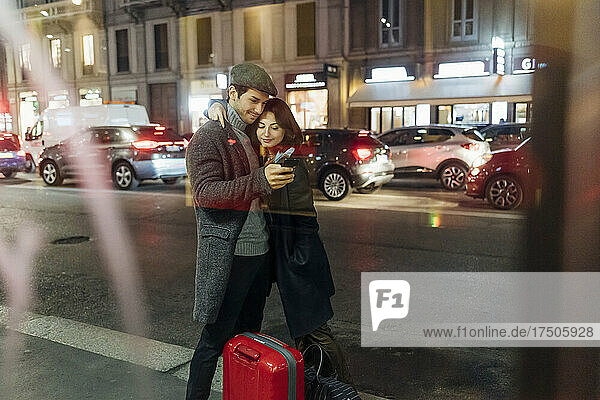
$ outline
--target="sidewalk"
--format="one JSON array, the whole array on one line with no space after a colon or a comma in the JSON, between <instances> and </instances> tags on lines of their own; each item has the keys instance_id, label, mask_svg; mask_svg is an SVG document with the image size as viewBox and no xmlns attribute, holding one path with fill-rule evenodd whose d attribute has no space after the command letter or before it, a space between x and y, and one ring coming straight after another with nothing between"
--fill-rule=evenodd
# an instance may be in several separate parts
<instances>
[{"instance_id":1,"label":"sidewalk","mask_svg":"<svg viewBox=\"0 0 600 400\"><path fill-rule=\"evenodd\" d=\"M11 362L0 370L0 400L41 400L100 399L104 400L141 399L147 400L164 399L184 399L189 365L194 350L58 317L28 314L22 325L15 331L6 330L7 309L0 305L0 345L5 346L7 335L16 335L21 345ZM222 399L222 363L220 359L213 382L210 400ZM362 400L378 400L375 396L361 394ZM5 362L6 354L0 353L0 362Z\"/></svg>"}]
</instances>

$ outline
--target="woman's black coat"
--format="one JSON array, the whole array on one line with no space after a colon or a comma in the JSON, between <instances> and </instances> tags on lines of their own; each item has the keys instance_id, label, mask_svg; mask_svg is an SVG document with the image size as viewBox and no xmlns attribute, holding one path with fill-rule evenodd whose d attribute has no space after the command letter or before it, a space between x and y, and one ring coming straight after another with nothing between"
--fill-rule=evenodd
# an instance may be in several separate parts
<instances>
[{"instance_id":1,"label":"woman's black coat","mask_svg":"<svg viewBox=\"0 0 600 400\"><path fill-rule=\"evenodd\" d=\"M265 214L270 228L271 248L273 253L275 278L280 292L288 327L293 338L297 338L313 331L329 320L334 315L330 300L335 291L329 263L324 247L318 233L319 227L314 206L307 168L304 160L300 159L295 171L295 180L281 189L275 190L267 200L269 209Z\"/></svg>"}]
</instances>

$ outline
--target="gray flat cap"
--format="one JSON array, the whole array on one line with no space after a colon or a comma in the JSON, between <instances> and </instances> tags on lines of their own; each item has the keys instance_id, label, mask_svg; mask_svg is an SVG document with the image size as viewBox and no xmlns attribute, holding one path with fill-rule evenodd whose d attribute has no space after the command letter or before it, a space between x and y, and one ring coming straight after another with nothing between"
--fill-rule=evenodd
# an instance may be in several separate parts
<instances>
[{"instance_id":1,"label":"gray flat cap","mask_svg":"<svg viewBox=\"0 0 600 400\"><path fill-rule=\"evenodd\" d=\"M272 96L276 96L278 92L269 74L261 67L255 64L249 63L241 63L233 66L230 71L229 80L229 85L240 85L255 89L268 94Z\"/></svg>"}]
</instances>

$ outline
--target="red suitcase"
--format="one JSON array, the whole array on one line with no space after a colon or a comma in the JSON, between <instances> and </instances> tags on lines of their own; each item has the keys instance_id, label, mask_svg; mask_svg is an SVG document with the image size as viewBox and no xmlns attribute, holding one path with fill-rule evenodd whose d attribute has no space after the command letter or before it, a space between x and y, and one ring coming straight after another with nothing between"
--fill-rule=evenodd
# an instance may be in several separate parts
<instances>
[{"instance_id":1,"label":"red suitcase","mask_svg":"<svg viewBox=\"0 0 600 400\"><path fill-rule=\"evenodd\" d=\"M233 338L226 344L223 354L223 400L304 400L304 361L301 353L282 342L263 334L242 333Z\"/></svg>"}]
</instances>

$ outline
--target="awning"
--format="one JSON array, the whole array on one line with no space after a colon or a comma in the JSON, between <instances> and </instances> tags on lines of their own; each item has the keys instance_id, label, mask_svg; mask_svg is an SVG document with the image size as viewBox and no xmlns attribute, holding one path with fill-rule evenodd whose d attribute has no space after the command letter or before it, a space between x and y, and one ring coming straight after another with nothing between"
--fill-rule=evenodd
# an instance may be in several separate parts
<instances>
[{"instance_id":1,"label":"awning","mask_svg":"<svg viewBox=\"0 0 600 400\"><path fill-rule=\"evenodd\" d=\"M392 82L363 84L348 100L350 107L402 106L420 104L438 105L463 103L483 103L499 101L516 102L526 102L532 100L532 94L533 78L532 74L518 75L490 76L479 77L419 80L407 82Z\"/></svg>"}]
</instances>

